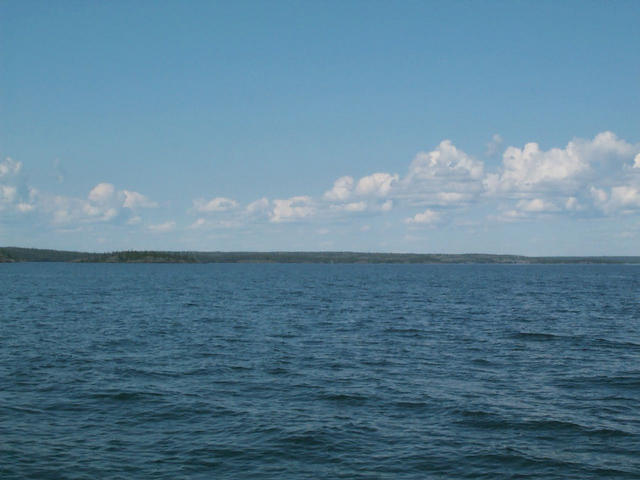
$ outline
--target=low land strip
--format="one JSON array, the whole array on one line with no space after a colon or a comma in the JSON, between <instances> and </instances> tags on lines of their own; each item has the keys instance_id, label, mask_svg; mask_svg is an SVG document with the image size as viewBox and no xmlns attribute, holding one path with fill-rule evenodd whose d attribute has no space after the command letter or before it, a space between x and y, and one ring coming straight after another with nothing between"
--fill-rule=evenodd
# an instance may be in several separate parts
<instances>
[{"instance_id":1,"label":"low land strip","mask_svg":"<svg viewBox=\"0 0 640 480\"><path fill-rule=\"evenodd\" d=\"M13 247L0 247L0 262L64 262L87 263L344 263L377 264L391 263L404 264L578 264L623 264L627 263L640 264L640 256L530 257L518 255L478 254L429 254L395 253L339 252L220 252L174 251L122 251L99 253L66 251Z\"/></svg>"}]
</instances>

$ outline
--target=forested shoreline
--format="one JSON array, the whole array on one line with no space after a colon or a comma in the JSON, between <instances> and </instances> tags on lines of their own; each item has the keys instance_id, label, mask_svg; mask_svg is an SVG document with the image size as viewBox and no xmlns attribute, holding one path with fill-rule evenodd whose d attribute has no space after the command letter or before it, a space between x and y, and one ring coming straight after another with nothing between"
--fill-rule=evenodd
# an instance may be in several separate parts
<instances>
[{"instance_id":1,"label":"forested shoreline","mask_svg":"<svg viewBox=\"0 0 640 480\"><path fill-rule=\"evenodd\" d=\"M605 264L640 263L640 256L600 256L530 257L518 255L478 254L430 254L396 253L340 252L216 252L180 251L120 251L99 253L13 247L0 247L0 262L63 262L86 263L369 263L373 264L388 263L411 264L466 264L470 263L495 264Z\"/></svg>"}]
</instances>

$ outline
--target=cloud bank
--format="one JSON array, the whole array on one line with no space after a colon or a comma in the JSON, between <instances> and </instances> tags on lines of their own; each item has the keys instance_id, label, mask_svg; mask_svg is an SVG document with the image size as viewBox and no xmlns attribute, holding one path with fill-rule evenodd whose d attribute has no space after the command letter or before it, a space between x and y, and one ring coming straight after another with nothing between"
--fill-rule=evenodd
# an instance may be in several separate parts
<instances>
[{"instance_id":1,"label":"cloud bank","mask_svg":"<svg viewBox=\"0 0 640 480\"><path fill-rule=\"evenodd\" d=\"M607 130L590 139L574 138L563 147L544 149L536 142L503 147L504 140L497 133L487 145L485 155L494 157L490 164L458 148L447 138L430 150L418 152L408 163L404 173L377 171L358 178L348 175L339 176L325 191L316 196L300 186L298 195L276 198L261 197L245 203L237 199L214 195L192 199L190 207L184 209L184 218L155 218L153 222L145 212L151 211L162 212L161 203L135 190L121 189L108 182L99 182L82 198L52 194L29 185L24 176L22 163L11 158L0 161L0 221L23 219L56 228L69 228L92 224L114 224L161 234L177 231L242 228L251 225L315 224L315 232L328 230L317 225L362 221L357 227L360 232L370 231L370 220L376 217L387 218L389 223L405 229L436 228L450 224L476 222L516 222L550 218L584 218L589 219L636 215L640 212L640 145L630 143Z\"/></svg>"}]
</instances>

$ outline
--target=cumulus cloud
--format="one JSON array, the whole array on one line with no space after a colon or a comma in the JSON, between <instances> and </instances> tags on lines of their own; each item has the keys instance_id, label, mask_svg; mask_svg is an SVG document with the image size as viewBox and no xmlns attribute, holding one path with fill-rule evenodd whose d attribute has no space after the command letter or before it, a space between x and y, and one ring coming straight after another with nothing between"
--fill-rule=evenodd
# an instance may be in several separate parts
<instances>
[{"instance_id":1,"label":"cumulus cloud","mask_svg":"<svg viewBox=\"0 0 640 480\"><path fill-rule=\"evenodd\" d=\"M540 198L536 198L529 200L520 200L517 205L518 209L523 212L536 213L557 211L557 207L552 203L544 199Z\"/></svg>"},{"instance_id":2,"label":"cumulus cloud","mask_svg":"<svg viewBox=\"0 0 640 480\"><path fill-rule=\"evenodd\" d=\"M608 197L607 193L602 189L598 188L592 186L590 189L590 193L595 203L599 205L602 205L607 201Z\"/></svg>"},{"instance_id":3,"label":"cumulus cloud","mask_svg":"<svg viewBox=\"0 0 640 480\"><path fill-rule=\"evenodd\" d=\"M115 188L113 184L107 183L99 183L90 191L88 196L89 200L96 203L103 204L109 201L113 198L115 192Z\"/></svg>"},{"instance_id":4,"label":"cumulus cloud","mask_svg":"<svg viewBox=\"0 0 640 480\"><path fill-rule=\"evenodd\" d=\"M365 176L356 182L351 176L342 176L335 181L332 189L324 193L323 200L331 202L331 210L346 213L367 210L372 212L389 211L394 204L425 205L431 212L472 207L474 203L490 204L499 200L513 203L503 211L501 217L526 218L540 214L560 213L585 215L594 211L594 204L601 213L612 214L619 210L636 208L635 192L640 189L640 146L628 143L611 132L603 132L590 139L573 139L563 148L541 149L538 143L530 142L521 147L509 146L504 151L501 165L497 171L487 172L484 163L456 147L450 140L444 140L431 151L418 153L410 164L405 177L380 172ZM502 145L502 138L495 134L489 145L489 154ZM357 196L369 198L366 204L356 200ZM386 199L383 204L372 202L372 198ZM592 192L603 192L607 200L598 199L601 195Z\"/></svg>"},{"instance_id":5,"label":"cumulus cloud","mask_svg":"<svg viewBox=\"0 0 640 480\"><path fill-rule=\"evenodd\" d=\"M611 214L620 211L627 213L634 210L640 209L640 186L620 185L611 188L609 193L603 189L592 187L590 192L596 206L606 214Z\"/></svg>"},{"instance_id":6,"label":"cumulus cloud","mask_svg":"<svg viewBox=\"0 0 640 480\"><path fill-rule=\"evenodd\" d=\"M399 176L396 174L392 175L388 173L374 173L374 174L367 176L361 178L358 182L355 189L356 194L361 195L369 195L383 197L389 194L393 186L399 180Z\"/></svg>"},{"instance_id":7,"label":"cumulus cloud","mask_svg":"<svg viewBox=\"0 0 640 480\"><path fill-rule=\"evenodd\" d=\"M590 139L573 139L563 148L540 149L537 143L528 143L523 148L509 147L505 150L500 171L485 175L484 184L488 195L498 198L511 198L517 200L512 218L526 217L535 213L563 212L583 215L613 215L619 212L638 208L634 192L640 188L640 179L635 168L640 149L640 145L633 145L619 138L611 132L603 132Z\"/></svg>"},{"instance_id":8,"label":"cumulus cloud","mask_svg":"<svg viewBox=\"0 0 640 480\"><path fill-rule=\"evenodd\" d=\"M593 140L577 139L569 143L569 145L575 145L575 147L589 162L598 161L605 161L614 158L628 157L638 152L638 147L631 144L622 139L618 138L613 132L606 131L596 135Z\"/></svg>"},{"instance_id":9,"label":"cumulus cloud","mask_svg":"<svg viewBox=\"0 0 640 480\"><path fill-rule=\"evenodd\" d=\"M573 210L579 210L582 208L579 201L578 201L576 197L572 196L567 198L566 199L564 205L566 210L572 211Z\"/></svg>"},{"instance_id":10,"label":"cumulus cloud","mask_svg":"<svg viewBox=\"0 0 640 480\"><path fill-rule=\"evenodd\" d=\"M270 217L270 221L276 223L295 220L309 217L313 215L315 210L313 206L311 197L307 196L296 196L288 199L277 199L273 200L273 208L269 215Z\"/></svg>"},{"instance_id":11,"label":"cumulus cloud","mask_svg":"<svg viewBox=\"0 0 640 480\"><path fill-rule=\"evenodd\" d=\"M4 213L13 213L22 214L30 212L35 208L34 203L36 193L35 189L29 189L20 174L23 164L8 157L0 162L0 210Z\"/></svg>"},{"instance_id":12,"label":"cumulus cloud","mask_svg":"<svg viewBox=\"0 0 640 480\"><path fill-rule=\"evenodd\" d=\"M17 210L22 213L25 213L33 211L36 207L32 204L27 203L23 202L21 202L16 205Z\"/></svg>"},{"instance_id":13,"label":"cumulus cloud","mask_svg":"<svg viewBox=\"0 0 640 480\"><path fill-rule=\"evenodd\" d=\"M158 224L152 224L148 226L148 228L151 232L158 233L164 233L169 232L175 229L176 225L176 221L166 221L166 222Z\"/></svg>"},{"instance_id":14,"label":"cumulus cloud","mask_svg":"<svg viewBox=\"0 0 640 480\"><path fill-rule=\"evenodd\" d=\"M451 192L438 192L435 197L435 203L443 206L450 205L457 205L469 202L473 198L473 194L469 193Z\"/></svg>"},{"instance_id":15,"label":"cumulus cloud","mask_svg":"<svg viewBox=\"0 0 640 480\"><path fill-rule=\"evenodd\" d=\"M106 182L98 184L89 191L86 199L69 197L58 195L39 194L38 210L42 213L50 216L52 222L57 225L66 225L76 223L112 222L116 220L128 225L134 225L141 222L140 217L132 214L137 208L148 208L157 206L157 204L144 195L135 191L125 190L118 191L114 185Z\"/></svg>"},{"instance_id":16,"label":"cumulus cloud","mask_svg":"<svg viewBox=\"0 0 640 480\"><path fill-rule=\"evenodd\" d=\"M392 210L393 206L393 200L389 199L380 205L380 210L384 212L387 212Z\"/></svg>"},{"instance_id":17,"label":"cumulus cloud","mask_svg":"<svg viewBox=\"0 0 640 480\"><path fill-rule=\"evenodd\" d=\"M640 191L638 188L630 186L619 186L611 188L611 202L615 205L621 207L631 207L636 208L640 207Z\"/></svg>"},{"instance_id":18,"label":"cumulus cloud","mask_svg":"<svg viewBox=\"0 0 640 480\"><path fill-rule=\"evenodd\" d=\"M436 223L440 220L440 214L435 211L427 208L424 212L416 214L412 217L404 219L407 224L423 224L428 225Z\"/></svg>"},{"instance_id":19,"label":"cumulus cloud","mask_svg":"<svg viewBox=\"0 0 640 480\"><path fill-rule=\"evenodd\" d=\"M604 132L597 135L593 140L575 139L569 142L565 148L554 148L544 151L535 142L527 143L522 149L512 146L507 148L503 155L503 164L500 172L487 175L485 179L485 187L490 194L509 193L522 193L549 191L561 192L574 191L584 184L585 180L593 176L599 165L614 159L629 157L638 149L610 132Z\"/></svg>"},{"instance_id":20,"label":"cumulus cloud","mask_svg":"<svg viewBox=\"0 0 640 480\"><path fill-rule=\"evenodd\" d=\"M409 169L408 180L425 180L440 179L457 180L465 182L480 179L483 174L483 170L484 166L482 162L477 160L455 147L450 140L445 140L440 143L436 149L430 152L422 152L418 153L411 163Z\"/></svg>"},{"instance_id":21,"label":"cumulus cloud","mask_svg":"<svg viewBox=\"0 0 640 480\"><path fill-rule=\"evenodd\" d=\"M396 202L408 201L410 205L428 205L434 207L453 207L467 204L481 193L484 165L453 145L451 141L445 139L431 152L419 152L409 166L408 172L404 177L386 172L378 172L361 178L356 182L351 176L342 176L335 181L332 189L324 193L323 200L332 202L331 207L334 211L355 212L366 210L373 212L386 212L391 210ZM356 201L357 197L366 198L368 202ZM374 200L380 198L381 204Z\"/></svg>"},{"instance_id":22,"label":"cumulus cloud","mask_svg":"<svg viewBox=\"0 0 640 480\"><path fill-rule=\"evenodd\" d=\"M0 201L4 203L11 203L15 200L17 192L16 187L7 185L0 185Z\"/></svg>"},{"instance_id":23,"label":"cumulus cloud","mask_svg":"<svg viewBox=\"0 0 640 480\"><path fill-rule=\"evenodd\" d=\"M131 209L142 208L153 208L159 205L155 202L151 201L149 198L142 194L134 191L124 190L121 192L124 198L123 207Z\"/></svg>"},{"instance_id":24,"label":"cumulus cloud","mask_svg":"<svg viewBox=\"0 0 640 480\"><path fill-rule=\"evenodd\" d=\"M203 218L199 218L191 224L189 228L193 229L197 229L201 228L206 225L206 220Z\"/></svg>"},{"instance_id":25,"label":"cumulus cloud","mask_svg":"<svg viewBox=\"0 0 640 480\"><path fill-rule=\"evenodd\" d=\"M502 137L498 134L494 134L491 139L491 141L487 143L485 155L490 157L496 154L503 143Z\"/></svg>"},{"instance_id":26,"label":"cumulus cloud","mask_svg":"<svg viewBox=\"0 0 640 480\"><path fill-rule=\"evenodd\" d=\"M266 212L268 209L270 204L268 199L265 196L259 199L248 204L246 208L246 212L250 214L257 214Z\"/></svg>"},{"instance_id":27,"label":"cumulus cloud","mask_svg":"<svg viewBox=\"0 0 640 480\"><path fill-rule=\"evenodd\" d=\"M515 191L533 191L545 188L558 187L590 169L587 161L577 153L573 145L569 145L566 149L552 149L548 151L541 151L537 143L528 143L521 149L514 147L508 147L503 156L503 173L488 175L485 181L486 188L491 193Z\"/></svg>"},{"instance_id":28,"label":"cumulus cloud","mask_svg":"<svg viewBox=\"0 0 640 480\"><path fill-rule=\"evenodd\" d=\"M0 163L0 178L13 175L17 175L20 171L22 167L22 162L16 161L11 158L7 157L2 161Z\"/></svg>"},{"instance_id":29,"label":"cumulus cloud","mask_svg":"<svg viewBox=\"0 0 640 480\"><path fill-rule=\"evenodd\" d=\"M408 174L402 179L401 188L397 188L396 197L408 200L411 205L427 205L431 207L444 206L452 207L465 205L482 193L483 187L482 183L484 168L483 162L476 159L454 146L450 140L444 140L433 150L429 152L419 152L409 166Z\"/></svg>"},{"instance_id":30,"label":"cumulus cloud","mask_svg":"<svg viewBox=\"0 0 640 480\"><path fill-rule=\"evenodd\" d=\"M203 199L198 199L193 201L194 210L198 212L206 213L211 212L221 212L230 210L236 208L238 204L235 200L229 198L223 197L217 197L208 201Z\"/></svg>"},{"instance_id":31,"label":"cumulus cloud","mask_svg":"<svg viewBox=\"0 0 640 480\"><path fill-rule=\"evenodd\" d=\"M334 211L355 212L362 212L367 210L367 203L364 201L357 202L353 202L341 204L334 204L329 207Z\"/></svg>"},{"instance_id":32,"label":"cumulus cloud","mask_svg":"<svg viewBox=\"0 0 640 480\"><path fill-rule=\"evenodd\" d=\"M354 212L361 212L366 210L367 206L366 202L362 201L358 202L354 202L348 203L344 205L344 209L345 211Z\"/></svg>"},{"instance_id":33,"label":"cumulus cloud","mask_svg":"<svg viewBox=\"0 0 640 480\"><path fill-rule=\"evenodd\" d=\"M341 217L387 215L390 222L403 220L409 225L433 225L466 214L512 221L562 215L582 218L621 215L640 211L640 144L632 144L609 132L603 132L590 139L574 138L563 147L544 149L534 142L504 148L499 167L491 168L454 145L450 140L443 140L431 150L418 152L409 163L405 175L379 171L359 178L347 175L337 178L329 189L315 197L303 195L273 200L263 197L241 207L236 200L224 197L204 198L192 200L193 229L230 228L253 222L281 223L313 218L315 222L332 221ZM26 216L32 221L49 221L57 227L72 228L91 223L107 222L123 225L145 224L140 215L141 209L159 207L158 203L138 191L120 189L108 182L97 183L82 199L37 191L27 186L21 163L6 157L0 164L0 212L4 218ZM175 221L146 226L151 231L160 232L175 229ZM497 135L490 140L488 155L502 146L502 139ZM386 212L404 212L397 217ZM407 208L412 208L412 217L406 214Z\"/></svg>"},{"instance_id":34,"label":"cumulus cloud","mask_svg":"<svg viewBox=\"0 0 640 480\"><path fill-rule=\"evenodd\" d=\"M54 162L54 167L56 175L56 179L58 183L63 183L66 175L66 172L59 159L55 159Z\"/></svg>"},{"instance_id":35,"label":"cumulus cloud","mask_svg":"<svg viewBox=\"0 0 640 480\"><path fill-rule=\"evenodd\" d=\"M349 176L344 176L339 178L335 181L332 189L324 193L324 199L331 201L345 201L351 196L354 185L354 179Z\"/></svg>"}]
</instances>

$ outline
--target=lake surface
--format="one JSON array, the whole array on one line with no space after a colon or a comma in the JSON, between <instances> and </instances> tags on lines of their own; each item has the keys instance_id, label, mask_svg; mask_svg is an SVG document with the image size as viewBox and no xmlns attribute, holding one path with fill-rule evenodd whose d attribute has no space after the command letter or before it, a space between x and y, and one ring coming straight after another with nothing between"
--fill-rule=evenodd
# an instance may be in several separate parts
<instances>
[{"instance_id":1,"label":"lake surface","mask_svg":"<svg viewBox=\"0 0 640 480\"><path fill-rule=\"evenodd\" d=\"M545 479L640 478L640 265L302 265L0 264L0 478L129 479L229 478L310 479L538 478Z\"/></svg>"}]
</instances>

